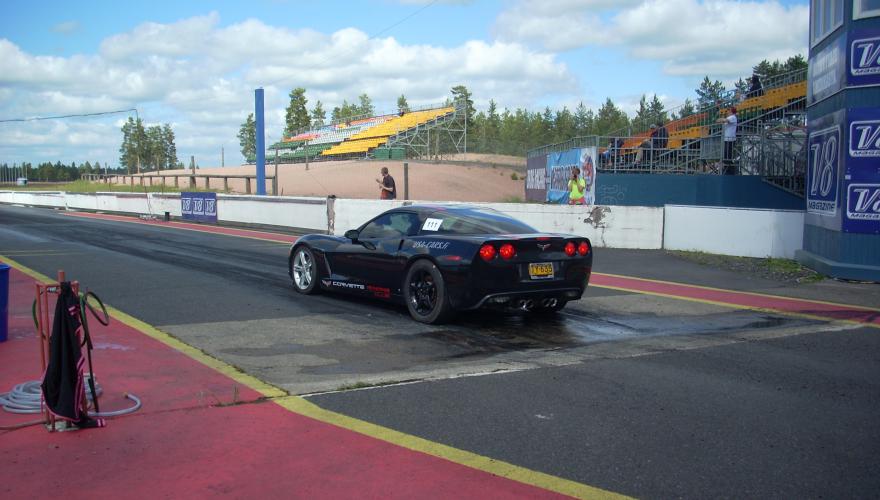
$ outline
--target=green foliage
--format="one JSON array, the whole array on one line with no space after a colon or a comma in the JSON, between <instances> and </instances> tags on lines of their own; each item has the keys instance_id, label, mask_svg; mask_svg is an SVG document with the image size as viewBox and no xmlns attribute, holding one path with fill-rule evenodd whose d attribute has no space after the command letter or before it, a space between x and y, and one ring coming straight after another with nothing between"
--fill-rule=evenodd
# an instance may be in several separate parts
<instances>
[{"instance_id":1,"label":"green foliage","mask_svg":"<svg viewBox=\"0 0 880 500\"><path fill-rule=\"evenodd\" d=\"M309 113L306 107L307 101L304 88L299 87L292 90L289 94L290 101L286 110L284 135L288 137L292 136L309 127L311 123Z\"/></svg>"},{"instance_id":2,"label":"green foliage","mask_svg":"<svg viewBox=\"0 0 880 500\"><path fill-rule=\"evenodd\" d=\"M256 132L254 114L250 113L245 122L241 126L238 135L240 143L242 155L246 158L256 157Z\"/></svg>"},{"instance_id":3,"label":"green foliage","mask_svg":"<svg viewBox=\"0 0 880 500\"><path fill-rule=\"evenodd\" d=\"M357 108L357 114L364 117L369 117L375 115L375 110L370 97L365 93L358 97L359 101L359 105Z\"/></svg>"},{"instance_id":4,"label":"green foliage","mask_svg":"<svg viewBox=\"0 0 880 500\"><path fill-rule=\"evenodd\" d=\"M466 114L467 127L471 127L473 125L473 121L475 114L475 109L473 105L472 95L465 85L457 85L451 89L454 105L464 107Z\"/></svg>"},{"instance_id":5,"label":"green foliage","mask_svg":"<svg viewBox=\"0 0 880 500\"><path fill-rule=\"evenodd\" d=\"M332 110L331 119L334 122L342 122L349 121L360 115L360 110L358 105L350 103L344 99L341 107L336 107Z\"/></svg>"},{"instance_id":6,"label":"green foliage","mask_svg":"<svg viewBox=\"0 0 880 500\"><path fill-rule=\"evenodd\" d=\"M402 94L397 98L397 103L398 113L406 113L410 111L410 108L407 101L406 96Z\"/></svg>"},{"instance_id":7,"label":"green foliage","mask_svg":"<svg viewBox=\"0 0 880 500\"><path fill-rule=\"evenodd\" d=\"M125 167L128 173L136 173L140 171L161 170L171 168L178 163L174 132L169 124L151 126L145 129L142 120L129 117L126 123L122 127L123 139L119 150L120 154L119 162L121 166Z\"/></svg>"},{"instance_id":8,"label":"green foliage","mask_svg":"<svg viewBox=\"0 0 880 500\"><path fill-rule=\"evenodd\" d=\"M765 59L753 67L753 73L764 79L771 79L781 75L787 73L797 70L805 70L808 65L806 60L802 54L789 57L784 63L778 60L773 61L772 63Z\"/></svg>"},{"instance_id":9,"label":"green foliage","mask_svg":"<svg viewBox=\"0 0 880 500\"><path fill-rule=\"evenodd\" d=\"M717 102L721 100L722 96L726 90L725 86L718 80L712 82L706 75L697 90L696 88L697 102L700 109L715 106Z\"/></svg>"},{"instance_id":10,"label":"green foliage","mask_svg":"<svg viewBox=\"0 0 880 500\"><path fill-rule=\"evenodd\" d=\"M311 112L311 119L313 127L318 128L324 126L326 119L326 113L320 100L317 100L315 106Z\"/></svg>"},{"instance_id":11,"label":"green foliage","mask_svg":"<svg viewBox=\"0 0 880 500\"><path fill-rule=\"evenodd\" d=\"M5 163L0 164L0 179L12 183L16 178L25 177L32 183L47 182L62 182L79 180L83 174L104 173L118 174L120 175L128 173L126 168L106 169L102 168L100 162L96 162L93 166L89 161L79 165L74 162L68 165L60 162L53 163L49 162L44 162L35 166L31 163L27 162L9 165Z\"/></svg>"}]
</instances>

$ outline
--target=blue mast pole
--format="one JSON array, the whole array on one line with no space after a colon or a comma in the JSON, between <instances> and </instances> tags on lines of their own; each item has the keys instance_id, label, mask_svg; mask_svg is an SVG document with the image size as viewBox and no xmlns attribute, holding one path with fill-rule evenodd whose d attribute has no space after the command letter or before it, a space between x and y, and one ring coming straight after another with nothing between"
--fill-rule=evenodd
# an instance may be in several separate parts
<instances>
[{"instance_id":1,"label":"blue mast pole","mask_svg":"<svg viewBox=\"0 0 880 500\"><path fill-rule=\"evenodd\" d=\"M261 87L255 90L255 117L256 139L256 195L266 195L265 160L265 143L264 120L264 91Z\"/></svg>"}]
</instances>

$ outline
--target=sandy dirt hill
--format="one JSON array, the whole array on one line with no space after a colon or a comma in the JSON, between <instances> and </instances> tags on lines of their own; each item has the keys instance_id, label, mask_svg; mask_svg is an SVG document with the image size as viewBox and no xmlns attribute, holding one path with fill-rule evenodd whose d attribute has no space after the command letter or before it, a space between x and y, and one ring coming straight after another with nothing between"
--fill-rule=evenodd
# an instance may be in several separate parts
<instances>
[{"instance_id":1,"label":"sandy dirt hill","mask_svg":"<svg viewBox=\"0 0 880 500\"><path fill-rule=\"evenodd\" d=\"M524 198L524 175L525 159L520 158L469 154L465 157L452 159L452 163L409 161L409 199L439 201L476 201L489 202L512 201ZM278 165L279 193L288 196L310 196L323 197L333 194L341 198L379 198L379 186L374 179L380 178L380 169L387 166L396 183L399 199L404 197L404 170L402 161L349 160L351 161L311 162L307 171L304 163ZM255 173L255 165L219 168L202 167L197 170L198 175L239 175ZM237 193L245 193L244 179L229 179L230 190ZM222 180L214 179L211 188L222 188ZM267 163L266 174L271 176L274 172L274 165ZM178 170L164 173L189 173ZM203 186L203 180L199 179L199 186Z\"/></svg>"}]
</instances>

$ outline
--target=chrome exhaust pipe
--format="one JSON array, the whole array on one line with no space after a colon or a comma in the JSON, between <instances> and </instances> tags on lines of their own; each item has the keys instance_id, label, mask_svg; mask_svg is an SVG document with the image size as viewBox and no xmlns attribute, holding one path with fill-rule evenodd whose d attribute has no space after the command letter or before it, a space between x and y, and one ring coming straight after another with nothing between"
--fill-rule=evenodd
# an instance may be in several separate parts
<instances>
[{"instance_id":1,"label":"chrome exhaust pipe","mask_svg":"<svg viewBox=\"0 0 880 500\"><path fill-rule=\"evenodd\" d=\"M551 299L547 299L546 302L545 307L551 308L556 306L557 304L557 299L553 298L549 298Z\"/></svg>"},{"instance_id":2,"label":"chrome exhaust pipe","mask_svg":"<svg viewBox=\"0 0 880 500\"><path fill-rule=\"evenodd\" d=\"M532 299L528 299L523 301L522 309L525 311L529 311L530 310L534 307L534 303Z\"/></svg>"}]
</instances>

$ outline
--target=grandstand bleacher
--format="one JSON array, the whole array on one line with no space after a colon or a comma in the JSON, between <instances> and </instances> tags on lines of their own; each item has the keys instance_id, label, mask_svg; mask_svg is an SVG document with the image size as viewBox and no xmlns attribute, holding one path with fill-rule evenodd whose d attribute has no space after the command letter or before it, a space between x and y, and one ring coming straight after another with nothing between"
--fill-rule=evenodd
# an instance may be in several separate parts
<instances>
[{"instance_id":1,"label":"grandstand bleacher","mask_svg":"<svg viewBox=\"0 0 880 500\"><path fill-rule=\"evenodd\" d=\"M405 148L392 146L388 143L397 135L454 115L455 109L451 105L397 114L391 114L357 119L307 130L271 145L268 149L277 151L279 161L294 161L303 159L318 158L326 160L366 156L380 147L379 157L389 159L403 159L405 155Z\"/></svg>"}]
</instances>

